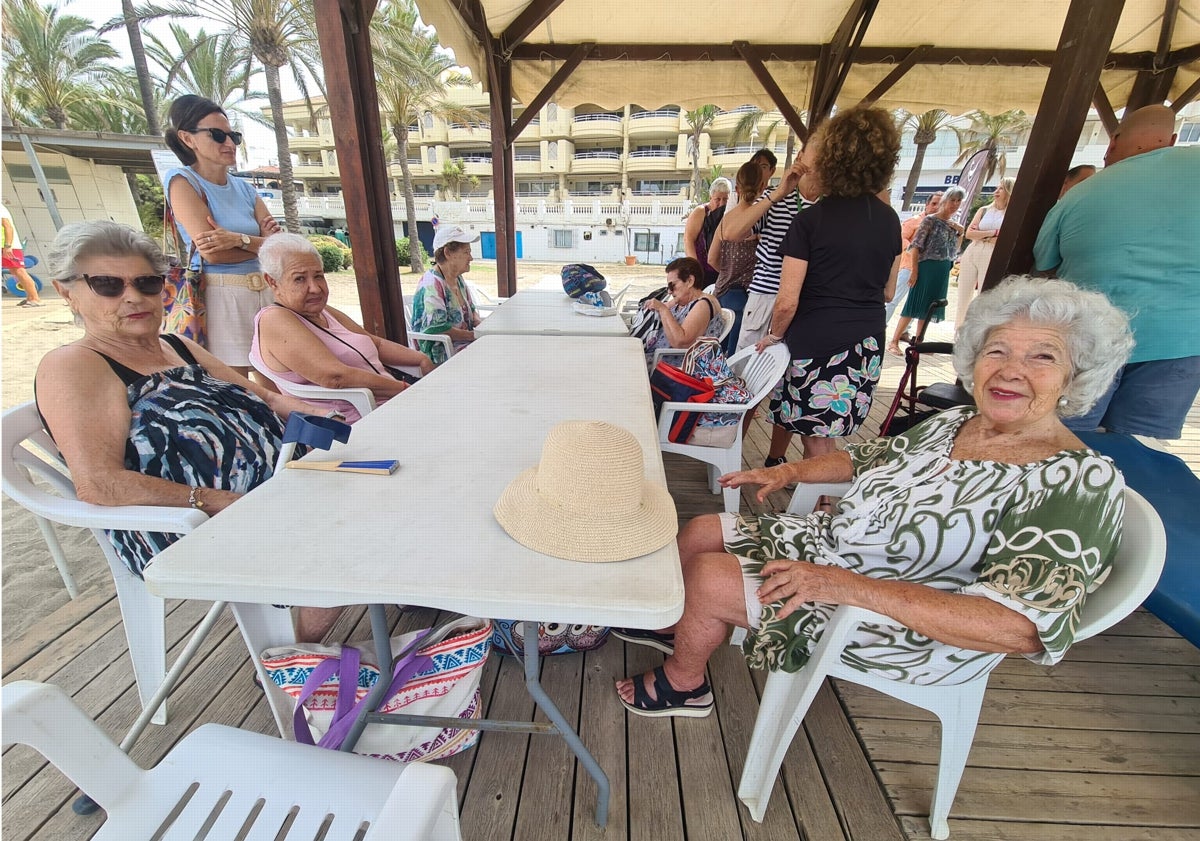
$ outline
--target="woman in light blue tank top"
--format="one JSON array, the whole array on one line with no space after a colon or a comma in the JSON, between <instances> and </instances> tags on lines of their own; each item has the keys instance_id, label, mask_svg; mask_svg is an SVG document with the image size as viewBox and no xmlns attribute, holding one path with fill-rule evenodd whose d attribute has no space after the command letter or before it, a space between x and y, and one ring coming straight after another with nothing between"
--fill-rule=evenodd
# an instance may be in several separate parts
<instances>
[{"instance_id":1,"label":"woman in light blue tank top","mask_svg":"<svg viewBox=\"0 0 1200 841\"><path fill-rule=\"evenodd\" d=\"M177 229L191 257L191 268L204 271L207 339L209 352L247 377L249 370L249 355L256 313L274 299L263 278L256 253L265 238L281 229L249 182L229 176L242 135L233 131L224 111L215 102L189 94L173 102L165 142L185 166L170 169L163 177L164 194L174 216Z\"/></svg>"}]
</instances>

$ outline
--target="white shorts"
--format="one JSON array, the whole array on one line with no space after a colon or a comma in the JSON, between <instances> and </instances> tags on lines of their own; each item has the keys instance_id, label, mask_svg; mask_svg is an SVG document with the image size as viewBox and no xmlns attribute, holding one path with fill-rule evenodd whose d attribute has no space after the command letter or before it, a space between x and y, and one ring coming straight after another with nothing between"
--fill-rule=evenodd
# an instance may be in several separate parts
<instances>
[{"instance_id":1,"label":"white shorts","mask_svg":"<svg viewBox=\"0 0 1200 841\"><path fill-rule=\"evenodd\" d=\"M769 331L776 295L750 292L747 301L743 314L741 329L737 345L737 350L755 346Z\"/></svg>"},{"instance_id":2,"label":"white shorts","mask_svg":"<svg viewBox=\"0 0 1200 841\"><path fill-rule=\"evenodd\" d=\"M205 294L207 350L227 365L238 367L246 367L250 365L249 355L254 332L254 318L261 309L274 303L273 293L269 286L257 292L244 286L228 285L206 282Z\"/></svg>"}]
</instances>

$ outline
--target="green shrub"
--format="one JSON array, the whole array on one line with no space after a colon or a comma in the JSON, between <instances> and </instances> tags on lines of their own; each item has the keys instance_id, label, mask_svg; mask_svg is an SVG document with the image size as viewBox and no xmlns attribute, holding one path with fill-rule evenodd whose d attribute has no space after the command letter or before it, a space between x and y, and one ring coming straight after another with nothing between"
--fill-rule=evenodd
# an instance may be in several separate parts
<instances>
[{"instance_id":1,"label":"green shrub","mask_svg":"<svg viewBox=\"0 0 1200 841\"><path fill-rule=\"evenodd\" d=\"M324 272L329 273L337 272L341 269L343 262L343 256L342 249L335 245L330 245L326 243L313 243L321 257Z\"/></svg>"},{"instance_id":2,"label":"green shrub","mask_svg":"<svg viewBox=\"0 0 1200 841\"><path fill-rule=\"evenodd\" d=\"M410 266L410 241L408 237L399 237L396 241L397 260L401 267ZM429 262L429 256L418 239L417 245L419 252L421 263L425 267Z\"/></svg>"}]
</instances>

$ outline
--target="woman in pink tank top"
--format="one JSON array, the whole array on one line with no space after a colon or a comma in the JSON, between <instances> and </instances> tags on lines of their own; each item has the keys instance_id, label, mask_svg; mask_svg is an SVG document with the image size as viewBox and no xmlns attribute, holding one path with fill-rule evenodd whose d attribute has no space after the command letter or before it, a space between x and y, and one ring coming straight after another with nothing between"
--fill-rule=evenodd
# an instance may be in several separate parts
<instances>
[{"instance_id":1,"label":"woman in pink tank top","mask_svg":"<svg viewBox=\"0 0 1200 841\"><path fill-rule=\"evenodd\" d=\"M275 293L276 305L262 309L255 318L255 329L250 358L254 367L277 383L313 384L329 388L368 388L380 404L406 389L409 384L393 376L387 366L413 367L422 377L434 368L431 360L423 353L368 333L345 314L327 305L329 293L320 255L304 236L281 233L266 240L258 253L266 281ZM359 412L346 400L323 401L353 424L360 416Z\"/></svg>"}]
</instances>

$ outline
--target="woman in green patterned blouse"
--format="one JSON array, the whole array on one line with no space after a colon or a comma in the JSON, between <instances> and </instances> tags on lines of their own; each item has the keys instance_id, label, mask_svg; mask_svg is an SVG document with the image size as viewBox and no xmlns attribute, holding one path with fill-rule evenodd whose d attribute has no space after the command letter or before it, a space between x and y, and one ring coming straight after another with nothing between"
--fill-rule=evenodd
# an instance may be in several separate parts
<instances>
[{"instance_id":1,"label":"woman in green patterned blouse","mask_svg":"<svg viewBox=\"0 0 1200 841\"><path fill-rule=\"evenodd\" d=\"M678 538L686 591L685 611L676 626L661 631L617 630L614 634L668 653L664 666L616 685L623 704L636 715L705 716L712 710L712 693L704 675L707 659L735 625L748 631L742 647L751 666L796 672L807 662L833 609L839 604L857 605L894 618L897 625L863 626L842 655L848 665L917 684L961 683L1011 652L1051 665L1069 648L1085 595L1103 582L1120 539L1124 481L1109 459L1085 447L1060 420L1085 413L1104 392L1133 347L1126 317L1102 296L1062 281L1014 277L974 300L955 345L954 366L978 407L949 410L897 437L873 439L818 458L725 475L723 486L759 485L758 501L791 482L854 482L834 511L801 515L706 515L689 522Z\"/></svg>"}]
</instances>

